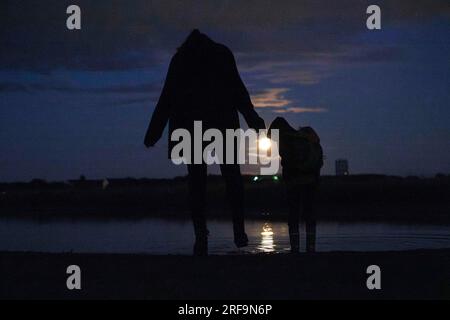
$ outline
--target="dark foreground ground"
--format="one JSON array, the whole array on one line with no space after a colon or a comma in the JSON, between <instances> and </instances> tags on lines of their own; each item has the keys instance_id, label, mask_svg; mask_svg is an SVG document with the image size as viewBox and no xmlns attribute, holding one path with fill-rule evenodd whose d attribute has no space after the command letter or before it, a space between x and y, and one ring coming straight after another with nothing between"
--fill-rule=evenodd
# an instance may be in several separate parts
<instances>
[{"instance_id":1,"label":"dark foreground ground","mask_svg":"<svg viewBox=\"0 0 450 320\"><path fill-rule=\"evenodd\" d=\"M213 256L202 258L183 256L162 256L140 255L0 253L0 298L9 299L216 299L450 299L450 249L448 250L426 250L403 252L346 253L342 252L309 254L294 256L286 254L266 255ZM70 291L66 289L66 267L72 264L80 265L82 272L82 291ZM366 268L373 263L381 267L381 290L369 291L366 286Z\"/></svg>"}]
</instances>

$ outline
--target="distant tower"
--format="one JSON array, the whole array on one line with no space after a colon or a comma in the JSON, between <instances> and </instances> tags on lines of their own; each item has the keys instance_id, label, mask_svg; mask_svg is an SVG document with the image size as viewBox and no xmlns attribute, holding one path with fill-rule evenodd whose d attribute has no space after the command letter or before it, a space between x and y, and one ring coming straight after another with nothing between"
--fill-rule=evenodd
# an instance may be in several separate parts
<instances>
[{"instance_id":1,"label":"distant tower","mask_svg":"<svg viewBox=\"0 0 450 320\"><path fill-rule=\"evenodd\" d=\"M345 176L349 175L349 171L348 160L344 159L337 159L335 162L336 177L337 176Z\"/></svg>"}]
</instances>

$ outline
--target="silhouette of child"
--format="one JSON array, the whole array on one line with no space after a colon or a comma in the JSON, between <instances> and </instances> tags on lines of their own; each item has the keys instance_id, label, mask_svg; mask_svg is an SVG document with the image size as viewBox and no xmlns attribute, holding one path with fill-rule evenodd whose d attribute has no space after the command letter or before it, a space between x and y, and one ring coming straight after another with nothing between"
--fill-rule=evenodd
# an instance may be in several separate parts
<instances>
[{"instance_id":1,"label":"silhouette of child","mask_svg":"<svg viewBox=\"0 0 450 320\"><path fill-rule=\"evenodd\" d=\"M315 252L316 222L314 211L314 200L320 175L320 170L323 165L323 153L320 143L319 137L313 129L309 127L305 127L295 130L283 117L277 117L272 123L269 129L269 135L273 129L279 129L279 153L281 157L281 163L283 170L283 178L286 188L287 200L289 208L289 216L288 220L291 252L295 253L299 253L299 217L305 222L306 230L306 252Z\"/></svg>"}]
</instances>

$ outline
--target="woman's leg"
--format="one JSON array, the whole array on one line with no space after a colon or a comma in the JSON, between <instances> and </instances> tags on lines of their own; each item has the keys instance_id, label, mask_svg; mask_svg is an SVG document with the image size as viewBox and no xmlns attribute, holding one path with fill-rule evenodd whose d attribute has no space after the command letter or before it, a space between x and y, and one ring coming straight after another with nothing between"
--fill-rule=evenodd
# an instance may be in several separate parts
<instances>
[{"instance_id":1,"label":"woman's leg","mask_svg":"<svg viewBox=\"0 0 450 320\"><path fill-rule=\"evenodd\" d=\"M206 224L205 211L205 198L206 190L207 168L206 164L189 164L188 167L189 202L196 240L194 247L194 255L207 255L207 240L208 232Z\"/></svg>"},{"instance_id":2,"label":"woman's leg","mask_svg":"<svg viewBox=\"0 0 450 320\"><path fill-rule=\"evenodd\" d=\"M222 175L225 180L227 197L231 208L232 214L234 237L234 241L237 247L243 247L248 245L248 238L245 232L244 211L244 188L239 164L223 164L220 166Z\"/></svg>"}]
</instances>

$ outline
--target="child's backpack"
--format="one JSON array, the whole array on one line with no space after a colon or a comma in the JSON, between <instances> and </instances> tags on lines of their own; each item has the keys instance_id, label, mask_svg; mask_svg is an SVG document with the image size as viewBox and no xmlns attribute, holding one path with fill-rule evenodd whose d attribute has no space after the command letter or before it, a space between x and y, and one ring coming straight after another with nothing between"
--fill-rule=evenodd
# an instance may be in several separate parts
<instances>
[{"instance_id":1,"label":"child's backpack","mask_svg":"<svg viewBox=\"0 0 450 320\"><path fill-rule=\"evenodd\" d=\"M302 172L308 173L319 172L323 165L323 152L322 148L320 144L320 139L318 135L313 128L309 127L301 127L298 131L296 142L295 144L296 148L296 167Z\"/></svg>"}]
</instances>

